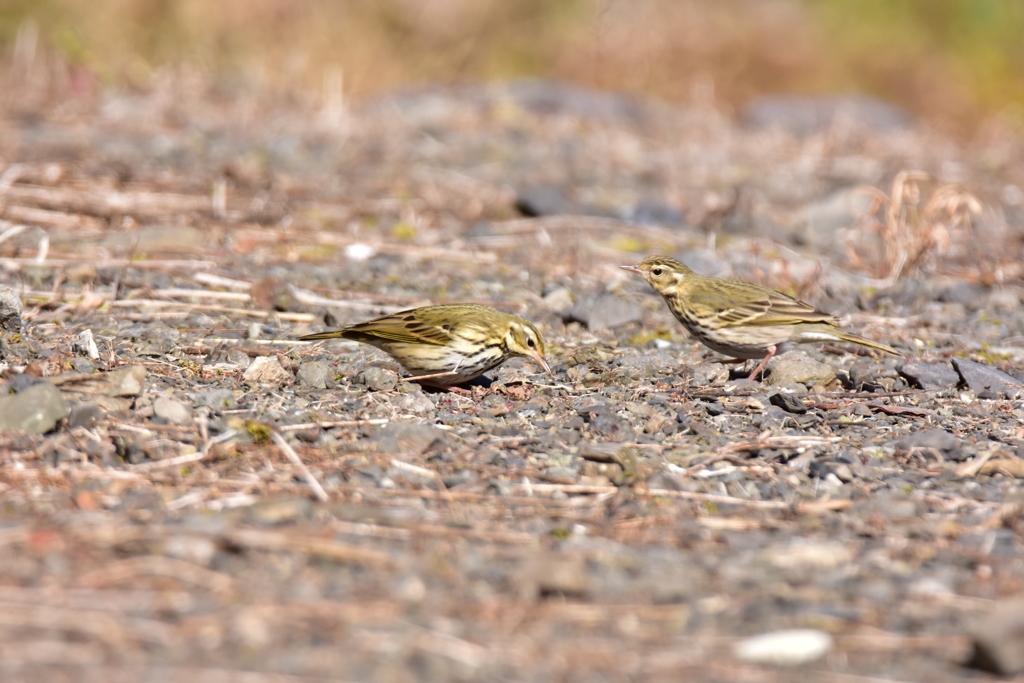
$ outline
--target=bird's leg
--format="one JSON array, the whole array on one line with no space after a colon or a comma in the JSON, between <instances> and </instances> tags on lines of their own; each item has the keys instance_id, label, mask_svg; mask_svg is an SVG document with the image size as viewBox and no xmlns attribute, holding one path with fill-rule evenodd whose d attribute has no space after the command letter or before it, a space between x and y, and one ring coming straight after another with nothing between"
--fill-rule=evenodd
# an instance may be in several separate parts
<instances>
[{"instance_id":1,"label":"bird's leg","mask_svg":"<svg viewBox=\"0 0 1024 683\"><path fill-rule=\"evenodd\" d=\"M766 364L775 354L777 349L775 345L768 347L768 352L749 376L749 379L754 380L761 372Z\"/></svg>"},{"instance_id":2,"label":"bird's leg","mask_svg":"<svg viewBox=\"0 0 1024 683\"><path fill-rule=\"evenodd\" d=\"M422 380L426 380L451 377L457 375L457 373L453 371L447 371L439 373L423 375L418 375L400 378L400 381L413 382L421 382ZM440 383L428 382L430 384L441 387L447 386Z\"/></svg>"}]
</instances>

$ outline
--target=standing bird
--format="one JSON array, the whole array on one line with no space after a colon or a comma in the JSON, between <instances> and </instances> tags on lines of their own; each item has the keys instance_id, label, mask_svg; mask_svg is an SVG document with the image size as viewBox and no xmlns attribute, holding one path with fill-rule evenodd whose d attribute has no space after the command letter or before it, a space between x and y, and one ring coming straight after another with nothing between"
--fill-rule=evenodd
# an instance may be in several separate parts
<instances>
[{"instance_id":1,"label":"standing bird","mask_svg":"<svg viewBox=\"0 0 1024 683\"><path fill-rule=\"evenodd\" d=\"M504 313L489 306L473 304L445 304L410 309L357 324L339 330L301 336L300 341L340 338L366 343L387 352L411 375L422 383L445 388L471 380L515 356L527 357L535 361L550 375L550 369L544 357L544 341L534 325L520 317Z\"/></svg>"},{"instance_id":2,"label":"standing bird","mask_svg":"<svg viewBox=\"0 0 1024 683\"><path fill-rule=\"evenodd\" d=\"M763 359L749 377L755 378L780 346L816 342L850 342L896 355L903 355L893 348L842 330L833 316L775 290L755 284L699 275L674 258L650 255L635 265L619 267L641 275L665 300L670 310L695 338L714 351L740 359Z\"/></svg>"}]
</instances>

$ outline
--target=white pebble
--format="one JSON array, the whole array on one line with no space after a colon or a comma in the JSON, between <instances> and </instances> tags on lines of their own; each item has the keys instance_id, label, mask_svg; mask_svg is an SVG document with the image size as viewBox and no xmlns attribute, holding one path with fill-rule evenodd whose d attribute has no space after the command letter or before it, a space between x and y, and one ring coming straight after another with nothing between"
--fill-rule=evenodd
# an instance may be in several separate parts
<instances>
[{"instance_id":1,"label":"white pebble","mask_svg":"<svg viewBox=\"0 0 1024 683\"><path fill-rule=\"evenodd\" d=\"M734 654L737 658L751 663L770 664L782 666L794 666L814 661L823 658L833 646L833 638L827 632L811 629L793 629L766 633L743 640L734 646Z\"/></svg>"}]
</instances>

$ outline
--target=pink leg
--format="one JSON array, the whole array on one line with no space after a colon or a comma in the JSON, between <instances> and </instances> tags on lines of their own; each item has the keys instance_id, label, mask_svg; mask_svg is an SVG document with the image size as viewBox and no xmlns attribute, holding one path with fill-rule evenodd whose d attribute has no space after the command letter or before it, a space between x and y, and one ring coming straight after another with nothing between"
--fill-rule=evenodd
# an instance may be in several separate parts
<instances>
[{"instance_id":1,"label":"pink leg","mask_svg":"<svg viewBox=\"0 0 1024 683\"><path fill-rule=\"evenodd\" d=\"M776 353L776 346L772 346L768 347L768 353L760 362L754 370L749 376L749 379L754 380L762 370L766 364Z\"/></svg>"}]
</instances>

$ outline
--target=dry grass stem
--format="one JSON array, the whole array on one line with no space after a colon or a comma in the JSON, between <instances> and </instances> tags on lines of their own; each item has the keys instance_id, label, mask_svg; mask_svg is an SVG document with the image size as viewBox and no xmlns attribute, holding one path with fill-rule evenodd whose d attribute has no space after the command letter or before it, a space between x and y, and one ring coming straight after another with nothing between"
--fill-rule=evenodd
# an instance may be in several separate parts
<instances>
[{"instance_id":1,"label":"dry grass stem","mask_svg":"<svg viewBox=\"0 0 1024 683\"><path fill-rule=\"evenodd\" d=\"M329 500L329 496L319 482L302 461L294 450L277 430L271 430L271 436L275 444L280 448L282 452L300 472L315 495L320 501L325 502Z\"/></svg>"},{"instance_id":2,"label":"dry grass stem","mask_svg":"<svg viewBox=\"0 0 1024 683\"><path fill-rule=\"evenodd\" d=\"M974 195L954 184L942 184L927 193L927 186L936 184L931 175L922 171L906 170L896 174L889 197L876 188L864 186L855 189L850 198L865 196L869 201L865 210L850 209L857 217L847 236L847 250L850 261L856 267L873 273L883 286L890 286L903 275L913 275L936 264L936 260L956 244L970 251L974 236L971 216L982 213L982 204ZM870 253L865 245L879 244L881 253Z\"/></svg>"}]
</instances>

